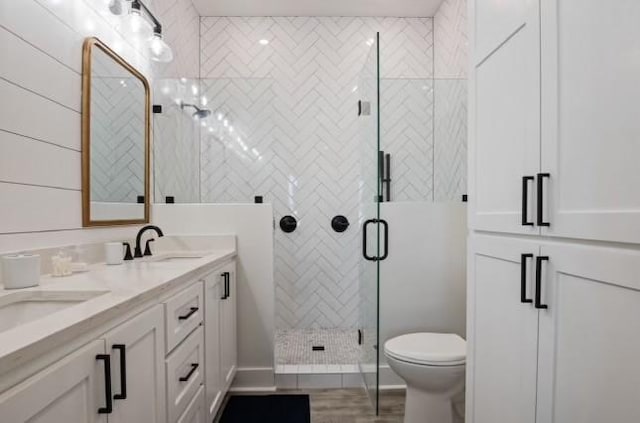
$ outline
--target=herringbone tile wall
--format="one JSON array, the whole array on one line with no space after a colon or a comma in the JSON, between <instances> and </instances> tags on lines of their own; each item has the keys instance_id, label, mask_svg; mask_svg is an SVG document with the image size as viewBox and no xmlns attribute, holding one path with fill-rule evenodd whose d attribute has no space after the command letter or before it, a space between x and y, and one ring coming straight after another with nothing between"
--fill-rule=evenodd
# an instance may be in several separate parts
<instances>
[{"instance_id":1,"label":"herringbone tile wall","mask_svg":"<svg viewBox=\"0 0 640 423\"><path fill-rule=\"evenodd\" d=\"M390 141L387 150L393 154L397 179L394 189L399 199L432 199L433 123L432 109L433 45L432 19L299 17L295 18L202 18L201 23L201 72L203 91L213 111L223 114L222 120L215 119L202 134L202 200L208 202L251 202L255 195L265 195L265 201L273 203L277 220L290 213L299 220L298 230L288 235L277 228L275 238L277 325L281 328L356 327L358 323L358 264L360 260L359 219L360 160L364 153L373 160L375 156L375 139L371 139L370 151L363 152L358 137L357 99L359 75L377 31L381 31L383 111L390 110L381 128ZM330 228L331 218L339 213L348 216L352 226L341 235ZM266 46L259 40L269 40Z\"/></svg>"},{"instance_id":2,"label":"herringbone tile wall","mask_svg":"<svg viewBox=\"0 0 640 423\"><path fill-rule=\"evenodd\" d=\"M467 166L467 92L468 46L466 9L467 11L467 0L444 0L434 18L434 30L435 50L434 61L435 66L434 107L434 167L435 201L459 201L462 194L466 194Z\"/></svg>"}]
</instances>

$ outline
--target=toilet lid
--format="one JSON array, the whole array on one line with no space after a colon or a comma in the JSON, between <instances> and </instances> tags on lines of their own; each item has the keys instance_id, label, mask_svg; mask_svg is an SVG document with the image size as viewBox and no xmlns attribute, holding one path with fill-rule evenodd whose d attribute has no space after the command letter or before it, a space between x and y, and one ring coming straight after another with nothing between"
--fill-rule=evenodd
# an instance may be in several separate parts
<instances>
[{"instance_id":1,"label":"toilet lid","mask_svg":"<svg viewBox=\"0 0 640 423\"><path fill-rule=\"evenodd\" d=\"M389 340L385 343L384 350L386 354L393 358L411 363L438 366L448 366L464 364L466 356L466 343L464 339L455 334L433 333L413 333L396 337Z\"/></svg>"}]
</instances>

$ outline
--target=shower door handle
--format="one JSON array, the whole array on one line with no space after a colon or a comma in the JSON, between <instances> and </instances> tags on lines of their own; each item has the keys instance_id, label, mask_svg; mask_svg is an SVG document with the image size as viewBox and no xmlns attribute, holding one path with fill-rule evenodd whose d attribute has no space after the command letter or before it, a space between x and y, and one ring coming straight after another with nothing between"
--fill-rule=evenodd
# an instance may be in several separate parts
<instances>
[{"instance_id":1,"label":"shower door handle","mask_svg":"<svg viewBox=\"0 0 640 423\"><path fill-rule=\"evenodd\" d=\"M379 258L380 261L384 260L388 257L389 243L388 239L389 237L389 232L388 223L383 219L379 219L379 223L383 224L384 230L384 251L383 255Z\"/></svg>"},{"instance_id":2,"label":"shower door handle","mask_svg":"<svg viewBox=\"0 0 640 423\"><path fill-rule=\"evenodd\" d=\"M376 261L377 257L373 256L369 256L367 253L367 229L368 225L373 223L377 223L377 219L369 219L364 222L362 229L363 233L363 244L362 249L364 258L367 260L372 261Z\"/></svg>"},{"instance_id":3,"label":"shower door handle","mask_svg":"<svg viewBox=\"0 0 640 423\"><path fill-rule=\"evenodd\" d=\"M385 220L381 219L369 219L364 222L363 227L363 255L366 260L373 261L380 261L385 260L388 256L388 236L389 232L388 228L388 224ZM382 224L384 229L383 235L384 237L384 252L382 256L369 256L367 253L367 229L368 225L373 223L378 224Z\"/></svg>"}]
</instances>

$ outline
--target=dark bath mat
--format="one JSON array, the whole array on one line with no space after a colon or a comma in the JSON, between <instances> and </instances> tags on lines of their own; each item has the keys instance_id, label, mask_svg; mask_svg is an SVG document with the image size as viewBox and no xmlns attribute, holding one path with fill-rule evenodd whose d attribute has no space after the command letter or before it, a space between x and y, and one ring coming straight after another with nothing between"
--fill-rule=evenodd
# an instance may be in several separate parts
<instances>
[{"instance_id":1,"label":"dark bath mat","mask_svg":"<svg viewBox=\"0 0 640 423\"><path fill-rule=\"evenodd\" d=\"M249 396L241 395L230 397L224 409L219 423L310 423L310 407L308 395L253 395Z\"/></svg>"}]
</instances>

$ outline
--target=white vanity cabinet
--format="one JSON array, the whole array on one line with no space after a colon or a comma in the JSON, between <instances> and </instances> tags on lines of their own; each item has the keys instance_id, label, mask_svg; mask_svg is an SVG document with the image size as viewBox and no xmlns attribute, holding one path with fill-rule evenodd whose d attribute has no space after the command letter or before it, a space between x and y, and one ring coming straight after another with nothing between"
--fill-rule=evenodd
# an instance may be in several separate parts
<instances>
[{"instance_id":1,"label":"white vanity cabinet","mask_svg":"<svg viewBox=\"0 0 640 423\"><path fill-rule=\"evenodd\" d=\"M109 321L84 337L80 336L72 342L82 346L74 350L43 351L42 360L52 364L36 370L16 368L24 378L16 378L19 382L0 394L0 422L21 423L31 422L48 423L207 423L213 420L233 380L237 364L235 260L228 260L212 270L203 272L129 311L130 315L119 316L117 322Z\"/></svg>"},{"instance_id":2,"label":"white vanity cabinet","mask_svg":"<svg viewBox=\"0 0 640 423\"><path fill-rule=\"evenodd\" d=\"M107 405L105 394L105 366L109 359L105 352L104 340L96 340L5 392L0 395L0 421L10 423L36 422L57 423L107 423L107 413L98 413L98 409L106 409Z\"/></svg>"},{"instance_id":3,"label":"white vanity cabinet","mask_svg":"<svg viewBox=\"0 0 640 423\"><path fill-rule=\"evenodd\" d=\"M90 343L0 395L0 421L15 423L29 422L58 423L90 423L94 422L124 423L137 422L166 423L164 376L164 331L162 307L157 305L111 330L103 337Z\"/></svg>"},{"instance_id":4,"label":"white vanity cabinet","mask_svg":"<svg viewBox=\"0 0 640 423\"><path fill-rule=\"evenodd\" d=\"M204 281L205 289L205 350L206 354L205 363L206 370L205 381L205 394L207 415L208 421L212 421L216 414L224 397L230 386L237 368L236 278L236 262L230 262L207 275Z\"/></svg>"}]
</instances>

